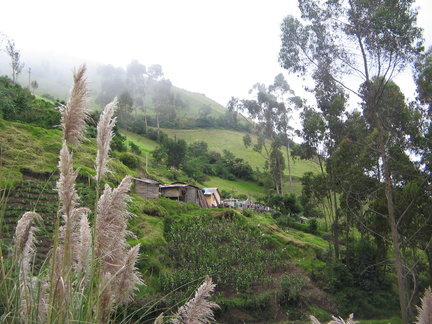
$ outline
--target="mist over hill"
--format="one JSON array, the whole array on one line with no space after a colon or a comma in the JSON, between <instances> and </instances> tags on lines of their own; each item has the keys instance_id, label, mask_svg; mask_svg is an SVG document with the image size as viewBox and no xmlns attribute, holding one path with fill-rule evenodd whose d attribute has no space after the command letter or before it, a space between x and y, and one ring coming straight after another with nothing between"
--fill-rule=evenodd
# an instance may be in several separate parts
<instances>
[{"instance_id":1,"label":"mist over hill","mask_svg":"<svg viewBox=\"0 0 432 324\"><path fill-rule=\"evenodd\" d=\"M59 52L30 50L20 50L21 57L21 61L25 65L18 78L18 83L25 88L30 86L31 81L37 81L38 87L35 91L36 95L50 94L60 100L67 101L73 81L71 77L73 70L83 64L86 64L87 68L86 74L89 81L89 87L91 90L91 96L93 99L98 96L101 88L102 77L100 71L103 66L110 66L115 69L126 70L128 66L116 66L73 56L69 56ZM184 96L191 96L190 101L196 102L196 104L209 104L216 111L220 113L224 113L226 109L223 105L208 97L204 94L195 92L191 89L182 89L173 84L173 91L179 93ZM11 76L12 72L10 65L10 60L6 53L0 51L0 75ZM163 71L166 79L170 79L170 71ZM146 62L138 62L147 66Z\"/></svg>"}]
</instances>

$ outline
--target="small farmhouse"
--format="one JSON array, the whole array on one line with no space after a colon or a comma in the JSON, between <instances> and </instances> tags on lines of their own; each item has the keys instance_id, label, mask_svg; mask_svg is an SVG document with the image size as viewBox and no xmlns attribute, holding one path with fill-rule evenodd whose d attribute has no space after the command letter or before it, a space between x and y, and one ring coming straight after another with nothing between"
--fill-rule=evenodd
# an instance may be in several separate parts
<instances>
[{"instance_id":1,"label":"small farmhouse","mask_svg":"<svg viewBox=\"0 0 432 324\"><path fill-rule=\"evenodd\" d=\"M204 196L206 200L209 207L211 208L215 208L221 205L221 195L218 189L219 188L204 188Z\"/></svg>"},{"instance_id":2,"label":"small farmhouse","mask_svg":"<svg viewBox=\"0 0 432 324\"><path fill-rule=\"evenodd\" d=\"M225 199L223 202L223 206L227 208L237 208L239 205L239 201L238 199L230 198L229 199Z\"/></svg>"},{"instance_id":3,"label":"small farmhouse","mask_svg":"<svg viewBox=\"0 0 432 324\"><path fill-rule=\"evenodd\" d=\"M167 185L161 185L160 188L161 196L167 198L187 203L191 203L196 204L204 208L208 208L209 206L204 196L204 192L202 188L192 185L184 183L174 183Z\"/></svg>"},{"instance_id":4,"label":"small farmhouse","mask_svg":"<svg viewBox=\"0 0 432 324\"><path fill-rule=\"evenodd\" d=\"M241 203L241 207L243 210L246 209L254 209L255 207L255 205L253 201L248 198L248 199L242 202Z\"/></svg>"},{"instance_id":5,"label":"small farmhouse","mask_svg":"<svg viewBox=\"0 0 432 324\"><path fill-rule=\"evenodd\" d=\"M145 179L133 178L133 183L134 189L136 194L144 197L148 199L155 199L159 198L160 187L160 183L156 181L149 179Z\"/></svg>"}]
</instances>

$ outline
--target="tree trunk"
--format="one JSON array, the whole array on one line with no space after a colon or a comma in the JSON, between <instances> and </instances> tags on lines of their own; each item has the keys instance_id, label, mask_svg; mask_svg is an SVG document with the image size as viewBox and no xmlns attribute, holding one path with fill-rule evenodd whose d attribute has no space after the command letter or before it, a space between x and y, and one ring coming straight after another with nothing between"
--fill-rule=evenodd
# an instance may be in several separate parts
<instances>
[{"instance_id":1,"label":"tree trunk","mask_svg":"<svg viewBox=\"0 0 432 324\"><path fill-rule=\"evenodd\" d=\"M280 171L280 179L281 193L282 197L284 194L284 174L282 168Z\"/></svg>"},{"instance_id":2,"label":"tree trunk","mask_svg":"<svg viewBox=\"0 0 432 324\"><path fill-rule=\"evenodd\" d=\"M393 191L390 174L390 168L382 131L383 131L379 124L377 128L379 140L380 150L383 166L385 185L385 193L387 201L388 214L388 218L390 225L392 242L394 253L399 295L402 322L405 324L409 324L408 304L408 300L406 295L407 291L406 283L404 278L404 274L401 250L400 249L400 242L395 213L394 208L393 195Z\"/></svg>"},{"instance_id":3,"label":"tree trunk","mask_svg":"<svg viewBox=\"0 0 432 324\"><path fill-rule=\"evenodd\" d=\"M148 135L148 123L147 119L147 115L146 111L147 113L146 109L144 113L145 127L145 135Z\"/></svg>"},{"instance_id":4,"label":"tree trunk","mask_svg":"<svg viewBox=\"0 0 432 324\"><path fill-rule=\"evenodd\" d=\"M337 192L333 191L334 217L333 230L334 239L335 257L337 261L339 258L339 211L337 207L336 193Z\"/></svg>"},{"instance_id":5,"label":"tree trunk","mask_svg":"<svg viewBox=\"0 0 432 324\"><path fill-rule=\"evenodd\" d=\"M160 130L159 119L159 115L157 112L156 114L157 130L157 135L158 141L160 136Z\"/></svg>"},{"instance_id":6,"label":"tree trunk","mask_svg":"<svg viewBox=\"0 0 432 324\"><path fill-rule=\"evenodd\" d=\"M429 268L429 277L431 280L432 276L432 250L428 247L427 246L424 250L424 251L426 254L428 260Z\"/></svg>"},{"instance_id":7,"label":"tree trunk","mask_svg":"<svg viewBox=\"0 0 432 324\"><path fill-rule=\"evenodd\" d=\"M292 193L293 189L292 178L291 161L290 154L290 149L288 137L286 133L285 132L286 140L286 148L287 160L289 176L290 189L290 193Z\"/></svg>"}]
</instances>

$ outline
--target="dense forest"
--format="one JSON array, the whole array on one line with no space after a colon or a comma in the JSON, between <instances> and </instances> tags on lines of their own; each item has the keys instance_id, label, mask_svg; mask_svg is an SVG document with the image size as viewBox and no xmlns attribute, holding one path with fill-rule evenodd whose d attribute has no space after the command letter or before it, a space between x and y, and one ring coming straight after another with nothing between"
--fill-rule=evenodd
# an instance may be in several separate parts
<instances>
[{"instance_id":1,"label":"dense forest","mask_svg":"<svg viewBox=\"0 0 432 324\"><path fill-rule=\"evenodd\" d=\"M416 14L411 1L381 1L370 3L362 1L326 2L308 0L299 2L303 20L288 15L282 22L279 62L288 73L302 76L315 99L312 103L295 94L283 74L276 75L273 84L256 83L249 98L232 98L225 108L214 102L175 87L165 76L160 65L148 66L132 60L126 69L100 65L97 73L100 81L91 94L84 83L85 66L75 71L73 87L68 101L57 100L53 94L34 95L39 86L35 81L25 88L16 82L24 64L13 41L7 39L5 49L11 61L12 75L0 77L0 129L5 140L1 142L1 212L2 256L18 242L12 231L21 224L16 220L26 197L31 198L29 177L40 184L54 176L60 178L47 196L47 213L56 214L49 207L57 202L60 210L44 228L45 239L51 238L60 254L42 264L35 261L32 272L39 271L37 288L28 282L29 292L12 285L5 273L19 280L29 280L28 261L9 259L1 263L3 291L0 302L5 322L19 322L15 315L27 319L69 320L107 322L164 321L160 314L171 314L169 320L176 323L189 323L185 313L193 300L175 312L194 293L198 281L210 276L196 292L196 298L207 283L207 320L225 323L308 321L309 315L327 322L331 315L347 317L352 313L360 319L382 319L387 323L421 323L418 306L427 304L428 289L432 284L432 197L431 170L432 48L424 49L421 29L416 26ZM240 183L252 183L259 188L260 194L233 193L228 186L220 188L223 198L251 199L267 207L265 211L222 208L207 210L162 199L152 201L133 195L129 198L123 176L150 178L162 182L184 182L203 186L214 178ZM203 140L188 141L166 135L173 129L186 131L199 129L235 131L242 139L242 148L256 155L254 161L239 157L240 150L215 149ZM88 231L94 225L92 278L79 271L87 266L76 260L72 250L77 224L83 224L89 214ZM104 216L98 204L107 203L117 194L123 221L132 213L137 216L118 224L119 250L108 239L96 234ZM26 134L30 142L45 135L53 143L37 144L37 155L27 158L31 146L16 148L5 139L8 132ZM409 102L395 81L396 74L412 68L417 97ZM44 313L38 305L44 279L52 284L45 292L59 312ZM127 288L113 286L109 295L105 287L127 268ZM67 109L91 105L91 110L71 119L72 131L68 130ZM110 252L98 247L98 238L116 251L121 269L110 263ZM298 175L293 167L311 160L317 167ZM86 294L85 311L76 313L75 294ZM300 111L301 129L294 131L291 123L294 111ZM68 185L74 194L67 199L60 188ZM82 202L97 208L93 212L78 205L78 195ZM64 287L53 287L57 275L66 282ZM38 235L29 222L26 232L32 237ZM49 157L41 163L30 160L48 153ZM133 295L133 287L142 284L142 279L148 284ZM359 102L358 107L347 107L352 96ZM59 315L65 305L71 308L70 315ZM67 222L78 214L81 219L74 225ZM134 236L127 239L126 226L130 227ZM35 256L31 247L19 251ZM110 153L110 163L99 160ZM61 193L54 202L48 200L56 193ZM22 203L12 203L14 197L23 199ZM65 174L78 184L67 183ZM54 266L64 271L60 276L54 270ZM104 127L111 129L101 138ZM95 163L88 162L90 156L97 158ZM58 302L52 298L64 294ZM74 163L70 150L77 156ZM137 261L139 250L144 256Z\"/></svg>"}]
</instances>

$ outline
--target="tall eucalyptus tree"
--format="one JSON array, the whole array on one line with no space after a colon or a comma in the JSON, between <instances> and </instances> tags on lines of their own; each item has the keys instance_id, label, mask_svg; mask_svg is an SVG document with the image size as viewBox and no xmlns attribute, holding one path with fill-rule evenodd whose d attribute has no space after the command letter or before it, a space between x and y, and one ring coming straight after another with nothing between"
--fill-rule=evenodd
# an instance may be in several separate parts
<instances>
[{"instance_id":1,"label":"tall eucalyptus tree","mask_svg":"<svg viewBox=\"0 0 432 324\"><path fill-rule=\"evenodd\" d=\"M253 143L252 138L249 134L245 135L243 140L246 147L252 146L253 150L261 154L266 161L264 169L269 169L272 176L272 181L275 188L278 193L283 195L283 170L285 166L283 155L279 154L280 146L280 141L277 137L276 132L276 124L278 111L283 103L279 102L276 97L269 92L264 84L256 83L251 91L255 93L256 99L244 99L232 98L228 104L228 110L233 111L246 112L250 119L244 118L248 122L254 133L257 137L257 141Z\"/></svg>"},{"instance_id":2,"label":"tall eucalyptus tree","mask_svg":"<svg viewBox=\"0 0 432 324\"><path fill-rule=\"evenodd\" d=\"M286 17L281 25L282 33L281 39L282 43L279 58L280 64L290 72L304 74L310 72L315 80L328 79L357 96L362 100L365 113L369 113L373 121L370 126L377 131L382 172L387 202L388 218L391 230L397 277L401 312L403 323L409 323L409 302L406 295L407 291L399 238L397 219L394 208L393 185L391 177L390 160L385 140L387 130L380 117L383 96L392 79L419 55L422 50L422 30L416 26L417 12L412 8L413 0L378 0L374 1L348 0L325 1L321 0L299 0L299 7L305 24L291 16Z\"/></svg>"}]
</instances>

